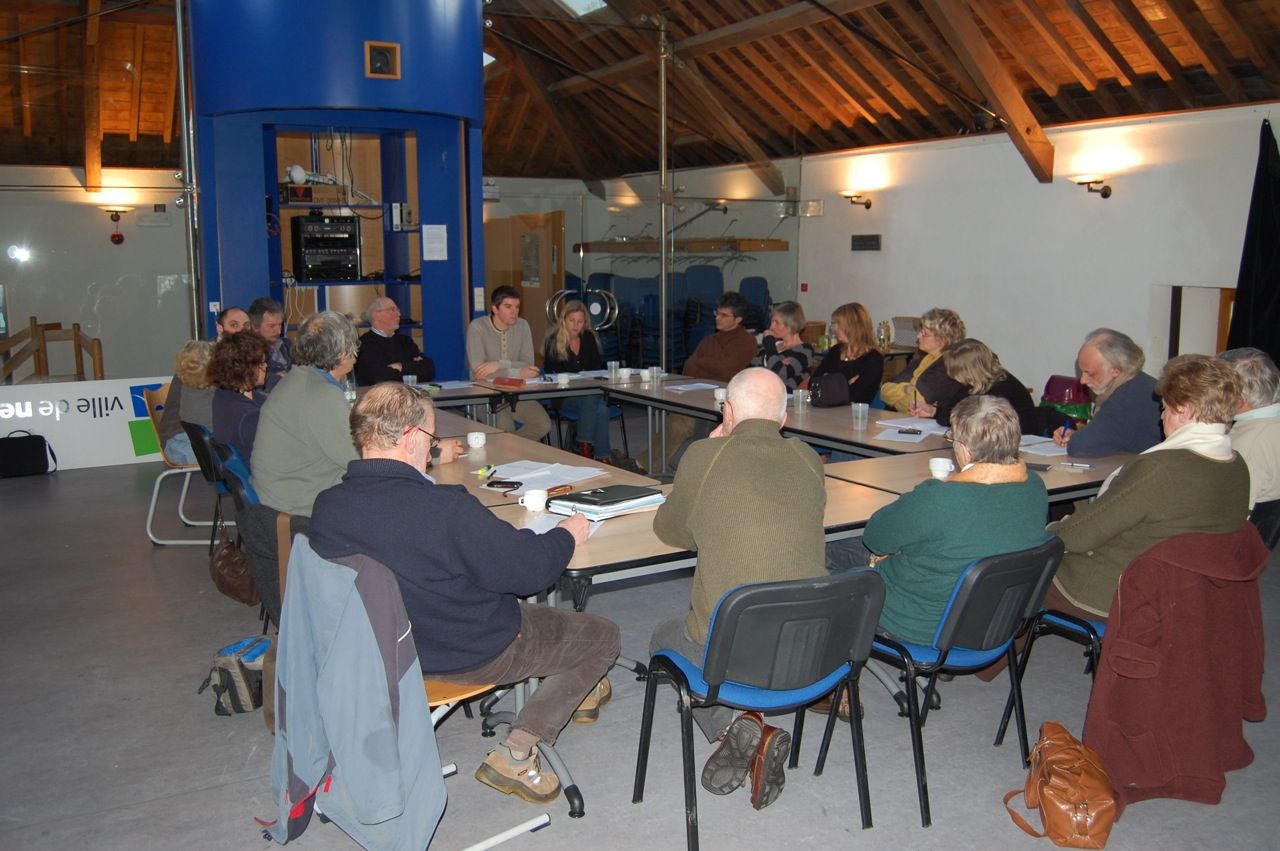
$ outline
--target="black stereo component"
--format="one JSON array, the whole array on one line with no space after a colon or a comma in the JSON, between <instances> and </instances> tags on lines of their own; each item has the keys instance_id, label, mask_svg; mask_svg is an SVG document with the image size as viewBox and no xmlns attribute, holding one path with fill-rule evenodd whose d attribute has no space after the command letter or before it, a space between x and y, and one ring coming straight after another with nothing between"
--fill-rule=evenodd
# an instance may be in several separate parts
<instances>
[{"instance_id":1,"label":"black stereo component","mask_svg":"<svg viewBox=\"0 0 1280 851\"><path fill-rule=\"evenodd\" d=\"M358 218L353 216L299 216L291 220L294 277L299 282L322 281L356 281L360 279L360 239Z\"/></svg>"}]
</instances>

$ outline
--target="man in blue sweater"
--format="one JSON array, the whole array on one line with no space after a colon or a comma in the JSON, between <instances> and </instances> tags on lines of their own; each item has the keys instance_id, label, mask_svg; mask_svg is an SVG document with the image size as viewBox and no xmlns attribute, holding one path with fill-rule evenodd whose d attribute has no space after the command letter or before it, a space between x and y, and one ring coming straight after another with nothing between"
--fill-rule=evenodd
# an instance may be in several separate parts
<instances>
[{"instance_id":1,"label":"man in blue sweater","mask_svg":"<svg viewBox=\"0 0 1280 851\"><path fill-rule=\"evenodd\" d=\"M425 392L402 384L384 383L373 387L351 411L352 434L362 458L351 462L342 482L317 496L310 526L311 547L326 560L362 553L389 568L397 578L424 673L434 679L466 684L519 682L530 677L544 678L517 717L505 741L491 752L475 774L478 780L506 793L539 803L555 799L561 786L554 773L539 766L538 741L553 743L567 721L593 722L610 693L605 674L619 653L619 627L601 617L519 602L518 597L536 594L554 584L588 533L588 523L580 514L567 518L544 535L517 529L497 517L460 486L437 485L425 471L436 441L434 408ZM453 461L453 447L443 447L441 463Z\"/></svg>"},{"instance_id":2,"label":"man in blue sweater","mask_svg":"<svg viewBox=\"0 0 1280 851\"><path fill-rule=\"evenodd\" d=\"M1142 350L1128 335L1108 328L1100 328L1088 334L1078 354L1077 363L1081 382L1089 388L1094 397L1093 417L1088 424L1075 431L1066 424L1053 432L1053 439L1059 445L1066 446L1070 456L1095 457L1121 452L1139 453L1162 441L1160 401L1155 392L1155 378L1141 371L1146 359Z\"/></svg>"}]
</instances>

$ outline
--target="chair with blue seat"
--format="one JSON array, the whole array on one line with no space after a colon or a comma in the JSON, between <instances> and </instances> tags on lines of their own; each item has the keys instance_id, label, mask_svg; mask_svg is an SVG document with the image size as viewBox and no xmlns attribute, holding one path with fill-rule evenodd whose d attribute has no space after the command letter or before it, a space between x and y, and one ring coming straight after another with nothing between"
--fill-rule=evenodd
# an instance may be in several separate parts
<instances>
[{"instance_id":1,"label":"chair with blue seat","mask_svg":"<svg viewBox=\"0 0 1280 851\"><path fill-rule=\"evenodd\" d=\"M655 652L649 664L632 803L642 802L658 682L669 681L679 693L688 848L698 848L698 834L692 709L713 704L770 713L795 711L790 768L797 766L805 707L839 688L825 729L823 757L833 729L840 695L847 693L851 706L857 706L859 675L867 660L885 594L882 578L872 570L855 570L833 576L745 585L728 592L718 603L709 627L704 660L692 660L669 648ZM850 724L863 829L872 826L861 719L855 712Z\"/></svg>"},{"instance_id":2,"label":"chair with blue seat","mask_svg":"<svg viewBox=\"0 0 1280 851\"><path fill-rule=\"evenodd\" d=\"M546 399L543 403L554 422L558 448L565 448L566 443L571 447L576 434L576 427L580 417L577 411L562 408ZM626 421L621 404L615 404L608 407L610 421L618 419L621 429L624 455L630 456L629 445L626 428ZM570 428L570 433L566 436L563 431L562 427L566 422Z\"/></svg>"},{"instance_id":3,"label":"chair with blue seat","mask_svg":"<svg viewBox=\"0 0 1280 851\"><path fill-rule=\"evenodd\" d=\"M1027 639L1019 658L1018 682L1022 682L1035 640L1042 635L1053 635L1072 641L1085 647L1086 664L1084 672L1095 678L1106 629L1106 621L1083 619L1051 608L1039 611L1027 629ZM1002 744L1013 709L1014 695L1011 690L1007 700L993 745L998 746Z\"/></svg>"},{"instance_id":4,"label":"chair with blue seat","mask_svg":"<svg viewBox=\"0 0 1280 851\"><path fill-rule=\"evenodd\" d=\"M215 487L215 504L209 548L211 554L216 541L219 524L222 519L222 497L229 493L216 468L215 452L212 445L213 441L212 432L205 426L180 420L181 426L188 437L199 467L204 479ZM229 525L234 525L234 521L227 521Z\"/></svg>"},{"instance_id":5,"label":"chair with blue seat","mask_svg":"<svg viewBox=\"0 0 1280 851\"><path fill-rule=\"evenodd\" d=\"M959 576L931 644L906 643L879 634L872 645L872 657L902 670L906 693L894 697L906 701L922 825L930 826L931 818L923 746L923 728L935 699L937 678L942 674L971 674L987 667L1004 655L1007 660L1022 760L1025 764L1029 750L1014 639L1038 613L1046 591L1061 561L1064 550L1061 540L1053 536L1035 548L976 560ZM917 681L924 678L922 689Z\"/></svg>"}]
</instances>

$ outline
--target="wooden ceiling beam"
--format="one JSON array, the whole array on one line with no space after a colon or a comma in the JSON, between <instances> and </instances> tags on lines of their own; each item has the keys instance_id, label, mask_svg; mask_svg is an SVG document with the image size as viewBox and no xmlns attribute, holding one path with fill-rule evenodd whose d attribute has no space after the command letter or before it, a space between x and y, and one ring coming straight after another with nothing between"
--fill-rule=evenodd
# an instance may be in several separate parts
<instances>
[{"instance_id":1,"label":"wooden ceiling beam","mask_svg":"<svg viewBox=\"0 0 1280 851\"><path fill-rule=\"evenodd\" d=\"M97 14L100 8L100 0L88 0L86 12L91 16L86 20L84 47L83 91L84 95L84 185L87 192L100 191L102 180L101 137L101 110L99 86L99 47L100 23Z\"/></svg>"},{"instance_id":2,"label":"wooden ceiling beam","mask_svg":"<svg viewBox=\"0 0 1280 851\"><path fill-rule=\"evenodd\" d=\"M526 155L519 169L518 174L528 174L532 168L538 161L538 154L544 142L547 138L549 134L547 126L544 124L537 129L536 133L528 143L527 148Z\"/></svg>"},{"instance_id":3,"label":"wooden ceiling beam","mask_svg":"<svg viewBox=\"0 0 1280 851\"><path fill-rule=\"evenodd\" d=\"M820 23L829 19L824 12L805 2L797 2L784 8L723 26L674 42L675 55L693 58L712 52L719 52L769 36ZM550 88L553 93L566 97L596 86L598 81L615 82L638 73L644 73L652 67L649 56L636 56L592 72L590 77L581 75L558 82ZM839 15L873 5L882 0L832 0L826 5Z\"/></svg>"},{"instance_id":4,"label":"wooden ceiling beam","mask_svg":"<svg viewBox=\"0 0 1280 851\"><path fill-rule=\"evenodd\" d=\"M869 46L861 39L850 34L848 38L852 49L857 55L869 76L864 78L869 84L874 77L883 92L891 92L890 86L896 86L907 98L893 96L893 102L899 107L905 124L908 117L921 131L911 131L921 138L930 138L936 135L952 135L957 128L947 126L934 114L932 102L913 81L899 72L896 60L882 58L879 50ZM907 114L914 105L916 114L934 126L932 131L923 128L915 118Z\"/></svg>"},{"instance_id":5,"label":"wooden ceiling beam","mask_svg":"<svg viewBox=\"0 0 1280 851\"><path fill-rule=\"evenodd\" d=\"M908 78L916 77L924 87L934 92L934 99L937 104L947 106L957 118L969 116L972 112L972 106L950 91L931 75L908 65L903 69ZM868 9L862 13L879 39L897 52L905 56L914 57L916 64L925 64L927 57L919 55L901 36L877 9ZM953 81L960 85L959 80L967 80L967 74L952 74ZM945 56L938 61L947 68L947 60ZM965 93L972 97L974 93Z\"/></svg>"},{"instance_id":6,"label":"wooden ceiling beam","mask_svg":"<svg viewBox=\"0 0 1280 851\"><path fill-rule=\"evenodd\" d=\"M865 88L869 87L862 70L853 66L846 58L841 47L835 41L817 28L806 31L817 47L826 52L836 73L845 77L840 82L841 86L860 102L865 105L864 113L877 132L890 142L902 141L905 137L895 125L893 120L888 120L876 110L869 100L850 83L855 81Z\"/></svg>"},{"instance_id":7,"label":"wooden ceiling beam","mask_svg":"<svg viewBox=\"0 0 1280 851\"><path fill-rule=\"evenodd\" d=\"M1158 0L1168 11L1169 19L1201 58L1205 68L1229 100L1235 104L1249 101L1241 85L1230 71L1231 59L1218 44L1218 36L1205 20L1199 8L1185 0Z\"/></svg>"},{"instance_id":8,"label":"wooden ceiling beam","mask_svg":"<svg viewBox=\"0 0 1280 851\"><path fill-rule=\"evenodd\" d=\"M1063 0L1065 12L1082 32L1086 41L1092 48L1111 68L1119 81L1136 102L1141 110L1148 112L1154 111L1154 106L1139 77L1126 58L1112 42L1079 0Z\"/></svg>"},{"instance_id":9,"label":"wooden ceiling beam","mask_svg":"<svg viewBox=\"0 0 1280 851\"><path fill-rule=\"evenodd\" d=\"M1085 117L1073 100L1062 92L1059 84L1035 58L1025 51L1021 42L1007 27L998 10L986 4L978 4L974 10L999 42L1003 44L1014 60L1031 78L1047 96L1051 98L1069 120L1081 120Z\"/></svg>"},{"instance_id":10,"label":"wooden ceiling beam","mask_svg":"<svg viewBox=\"0 0 1280 851\"><path fill-rule=\"evenodd\" d=\"M948 71L961 88L967 88L970 92L977 91L977 87L951 49L936 33L927 20L918 14L907 0L891 0L890 5L897 16L905 24Z\"/></svg>"},{"instance_id":11,"label":"wooden ceiling beam","mask_svg":"<svg viewBox=\"0 0 1280 851\"><path fill-rule=\"evenodd\" d=\"M886 112L902 124L913 138L927 138L932 135L917 121L880 80L875 74L866 69L857 58L834 36L817 27L809 31L815 39L852 78L861 82L877 98L885 105ZM885 127L889 122L882 121L876 126L882 132L898 134L896 129L889 131Z\"/></svg>"},{"instance_id":12,"label":"wooden ceiling beam","mask_svg":"<svg viewBox=\"0 0 1280 851\"><path fill-rule=\"evenodd\" d=\"M1213 11L1221 22L1221 28L1214 26L1210 21L1210 26L1221 32L1225 29L1224 38L1228 34L1244 45L1246 55L1260 71L1269 68L1271 64L1261 44L1255 39L1250 31L1241 26L1229 9L1219 0L1199 0L1198 4L1202 12L1207 9ZM1208 15L1204 16L1208 22Z\"/></svg>"},{"instance_id":13,"label":"wooden ceiling beam","mask_svg":"<svg viewBox=\"0 0 1280 851\"><path fill-rule=\"evenodd\" d=\"M988 100L1005 118L1007 131L1037 180L1043 183L1052 182L1054 149L1023 98L1015 82L982 34L967 3L950 0L921 0L923 7L938 26L943 36L952 47Z\"/></svg>"},{"instance_id":14,"label":"wooden ceiling beam","mask_svg":"<svg viewBox=\"0 0 1280 851\"><path fill-rule=\"evenodd\" d=\"M178 72L177 43L174 30L170 28L168 73L165 81L166 91L164 103L166 104L162 133L163 142L167 145L172 141L176 113L178 108L177 98Z\"/></svg>"},{"instance_id":15,"label":"wooden ceiling beam","mask_svg":"<svg viewBox=\"0 0 1280 851\"><path fill-rule=\"evenodd\" d=\"M801 33L789 33L778 37L808 64L807 71L822 78L830 88L854 110L855 114L847 125L859 138L863 144L871 143L871 139L860 132L857 126L857 120L860 116L873 125L879 122L879 118L868 102L827 68L827 63L816 52L803 42Z\"/></svg>"},{"instance_id":16,"label":"wooden ceiling beam","mask_svg":"<svg viewBox=\"0 0 1280 851\"><path fill-rule=\"evenodd\" d=\"M1091 92L1098 88L1099 82L1097 78L1075 51L1066 41L1059 30L1047 16L1036 0L1014 0L1014 4L1023 14L1028 23L1040 36L1082 85Z\"/></svg>"},{"instance_id":17,"label":"wooden ceiling beam","mask_svg":"<svg viewBox=\"0 0 1280 851\"><path fill-rule=\"evenodd\" d=\"M1151 28L1147 20L1129 0L1103 0L1110 5L1119 22L1130 34L1139 50L1145 53L1161 78L1168 84L1185 108L1192 109L1199 105L1182 73L1182 67L1159 36Z\"/></svg>"},{"instance_id":18,"label":"wooden ceiling beam","mask_svg":"<svg viewBox=\"0 0 1280 851\"><path fill-rule=\"evenodd\" d=\"M129 124L129 139L132 143L137 141L141 108L142 92L142 79L144 68L144 44L145 34L142 26L134 26L134 47L132 65L130 69L130 97L128 126Z\"/></svg>"}]
</instances>

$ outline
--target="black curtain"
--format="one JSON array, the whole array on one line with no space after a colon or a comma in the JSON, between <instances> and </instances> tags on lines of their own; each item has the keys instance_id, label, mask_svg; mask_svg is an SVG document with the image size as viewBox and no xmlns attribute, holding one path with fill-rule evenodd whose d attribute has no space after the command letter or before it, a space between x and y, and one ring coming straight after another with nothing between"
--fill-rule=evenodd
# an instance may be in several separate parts
<instances>
[{"instance_id":1,"label":"black curtain","mask_svg":"<svg viewBox=\"0 0 1280 851\"><path fill-rule=\"evenodd\" d=\"M1238 281L1236 298L1228 338L1228 348L1251 346L1267 352L1275 360L1280 361L1280 152L1269 121L1263 120L1261 129L1259 153Z\"/></svg>"}]
</instances>

